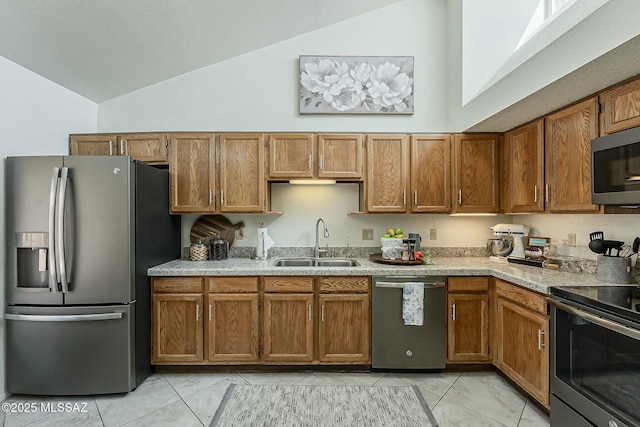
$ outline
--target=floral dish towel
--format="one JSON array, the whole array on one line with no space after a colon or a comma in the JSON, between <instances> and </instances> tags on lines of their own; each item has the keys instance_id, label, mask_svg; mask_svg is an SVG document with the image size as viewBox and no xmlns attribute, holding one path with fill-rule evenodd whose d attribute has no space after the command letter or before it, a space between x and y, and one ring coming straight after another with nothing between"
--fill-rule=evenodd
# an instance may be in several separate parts
<instances>
[{"instance_id":1,"label":"floral dish towel","mask_svg":"<svg viewBox=\"0 0 640 427\"><path fill-rule=\"evenodd\" d=\"M424 319L424 283L420 282L405 282L403 285L403 298L402 311L404 323L405 325L422 326Z\"/></svg>"}]
</instances>

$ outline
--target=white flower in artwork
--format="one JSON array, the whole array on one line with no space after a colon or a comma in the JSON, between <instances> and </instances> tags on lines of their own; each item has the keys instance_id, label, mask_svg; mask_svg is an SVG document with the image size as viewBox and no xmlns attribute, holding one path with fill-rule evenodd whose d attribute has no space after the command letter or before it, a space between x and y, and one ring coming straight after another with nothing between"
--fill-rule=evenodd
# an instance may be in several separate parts
<instances>
[{"instance_id":1,"label":"white flower in artwork","mask_svg":"<svg viewBox=\"0 0 640 427\"><path fill-rule=\"evenodd\" d=\"M400 67L389 63L385 63L378 66L371 74L370 81L367 85L369 94L372 99L374 104L386 109L393 109L398 112L404 111L407 107L404 99L411 94L413 80L406 73L402 72Z\"/></svg>"},{"instance_id":2,"label":"white flower in artwork","mask_svg":"<svg viewBox=\"0 0 640 427\"><path fill-rule=\"evenodd\" d=\"M323 59L316 63L312 62L305 64L305 70L301 75L301 84L308 90L313 93L322 95L333 85L339 82L344 76L348 76L348 66L344 62L340 64L333 60L329 59Z\"/></svg>"}]
</instances>

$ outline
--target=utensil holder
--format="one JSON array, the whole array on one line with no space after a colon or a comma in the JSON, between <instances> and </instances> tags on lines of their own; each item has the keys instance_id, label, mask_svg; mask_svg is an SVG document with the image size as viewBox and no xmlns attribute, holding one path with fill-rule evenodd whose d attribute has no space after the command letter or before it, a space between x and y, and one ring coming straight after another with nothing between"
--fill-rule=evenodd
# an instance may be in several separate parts
<instances>
[{"instance_id":1,"label":"utensil holder","mask_svg":"<svg viewBox=\"0 0 640 427\"><path fill-rule=\"evenodd\" d=\"M631 259L628 257L614 257L599 255L597 258L597 262L596 277L601 281L609 283L626 284L632 283L631 268Z\"/></svg>"}]
</instances>

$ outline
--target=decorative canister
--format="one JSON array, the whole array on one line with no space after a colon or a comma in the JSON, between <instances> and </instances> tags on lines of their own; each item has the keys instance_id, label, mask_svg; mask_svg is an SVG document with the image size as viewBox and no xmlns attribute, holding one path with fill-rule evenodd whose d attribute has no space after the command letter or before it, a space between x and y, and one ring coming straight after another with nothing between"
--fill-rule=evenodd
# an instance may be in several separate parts
<instances>
[{"instance_id":1,"label":"decorative canister","mask_svg":"<svg viewBox=\"0 0 640 427\"><path fill-rule=\"evenodd\" d=\"M197 239L190 247L190 260L195 261L200 261L208 259L209 251L207 246L203 244L201 239Z\"/></svg>"},{"instance_id":2,"label":"decorative canister","mask_svg":"<svg viewBox=\"0 0 640 427\"><path fill-rule=\"evenodd\" d=\"M227 259L229 255L229 241L222 238L217 234L211 242L211 260L220 260Z\"/></svg>"}]
</instances>

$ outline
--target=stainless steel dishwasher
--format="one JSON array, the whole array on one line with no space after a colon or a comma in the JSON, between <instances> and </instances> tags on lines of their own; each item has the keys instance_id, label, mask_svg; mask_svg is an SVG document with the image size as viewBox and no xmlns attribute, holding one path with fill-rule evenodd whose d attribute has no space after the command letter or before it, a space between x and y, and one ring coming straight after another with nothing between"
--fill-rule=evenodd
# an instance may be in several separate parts
<instances>
[{"instance_id":1,"label":"stainless steel dishwasher","mask_svg":"<svg viewBox=\"0 0 640 427\"><path fill-rule=\"evenodd\" d=\"M372 290L372 368L385 369L414 369L435 370L444 368L446 356L446 332L445 328L446 304L446 294L445 277L439 276L374 276ZM422 326L405 326L402 313L403 291L405 282L422 282L424 286L424 321Z\"/></svg>"}]
</instances>

